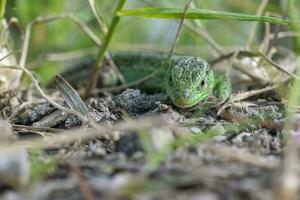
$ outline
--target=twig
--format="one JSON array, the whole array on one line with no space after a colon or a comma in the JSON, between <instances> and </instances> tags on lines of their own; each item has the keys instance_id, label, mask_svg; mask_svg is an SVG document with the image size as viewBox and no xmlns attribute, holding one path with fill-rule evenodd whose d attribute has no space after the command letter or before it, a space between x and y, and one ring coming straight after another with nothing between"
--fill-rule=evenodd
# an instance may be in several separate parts
<instances>
[{"instance_id":1,"label":"twig","mask_svg":"<svg viewBox=\"0 0 300 200\"><path fill-rule=\"evenodd\" d=\"M203 38L208 44L209 45L211 46L213 50L215 50L218 55L221 55L225 53L225 52L222 48L213 38L205 28L204 26L201 26L201 21L199 20L194 20L192 21L196 24L196 28L195 29L189 21L185 21L184 24L186 27L188 31L189 29L193 32L197 34ZM192 9L193 8L197 8L196 7L193 1L191 4Z\"/></svg>"},{"instance_id":2,"label":"twig","mask_svg":"<svg viewBox=\"0 0 300 200\"><path fill-rule=\"evenodd\" d=\"M18 115L20 111L29 107L32 106L32 105L37 103L36 101L35 103L29 102L23 102L23 103L16 107L12 109L10 116L9 115L8 120L12 120L13 119ZM41 103L42 103L42 101L38 102Z\"/></svg>"},{"instance_id":3,"label":"twig","mask_svg":"<svg viewBox=\"0 0 300 200\"><path fill-rule=\"evenodd\" d=\"M63 131L63 129L52 128L46 127L38 127L30 126L22 125L12 124L12 127L15 129L20 130L24 129L22 130L26 130L29 131L27 130L41 131L45 132L58 133Z\"/></svg>"},{"instance_id":4,"label":"twig","mask_svg":"<svg viewBox=\"0 0 300 200\"><path fill-rule=\"evenodd\" d=\"M101 31L105 34L107 34L108 30L108 28L106 24L105 24L102 16L96 4L96 0L89 0L89 3L93 13L99 25Z\"/></svg>"},{"instance_id":5,"label":"twig","mask_svg":"<svg viewBox=\"0 0 300 200\"><path fill-rule=\"evenodd\" d=\"M124 77L117 66L113 60L111 56L107 51L105 54L105 58L106 58L109 64L117 75L118 77L118 78L122 84L126 84L126 81Z\"/></svg>"},{"instance_id":6,"label":"twig","mask_svg":"<svg viewBox=\"0 0 300 200\"><path fill-rule=\"evenodd\" d=\"M224 60L228 59L232 57L240 57L245 56L252 57L256 57L260 56L260 54L256 52L247 51L243 50L237 50L223 55L218 58L213 60L209 62L211 66L213 66L218 63ZM249 72L240 67L240 65L236 65L233 61L233 63L232 67L237 70L248 76L249 78L259 82L262 80L253 75Z\"/></svg>"},{"instance_id":7,"label":"twig","mask_svg":"<svg viewBox=\"0 0 300 200\"><path fill-rule=\"evenodd\" d=\"M267 86L267 87L255 90L252 90L244 92L237 94L231 98L232 103L233 102L236 102L241 101L253 96L263 93L276 89L276 88L280 86L279 85L275 85L271 86Z\"/></svg>"},{"instance_id":8,"label":"twig","mask_svg":"<svg viewBox=\"0 0 300 200\"><path fill-rule=\"evenodd\" d=\"M222 111L226 108L231 106L233 104L239 102L248 98L265 92L270 91L278 87L279 85L278 83L277 85L269 86L266 87L261 89L254 90L248 91L241 93L231 95L231 96L228 102L222 105L222 106L218 111L217 115L220 115Z\"/></svg>"},{"instance_id":9,"label":"twig","mask_svg":"<svg viewBox=\"0 0 300 200\"><path fill-rule=\"evenodd\" d=\"M37 80L36 80L31 72L24 67L22 67L23 72L29 77L33 84L36 89L44 99L45 99L53 106L58 109L67 114L72 114L76 116L84 123L88 121L88 118L77 111L70 109L66 107L62 106L54 101L44 93L44 92L39 85Z\"/></svg>"},{"instance_id":10,"label":"twig","mask_svg":"<svg viewBox=\"0 0 300 200\"><path fill-rule=\"evenodd\" d=\"M86 24L79 19L79 18L74 15L70 13L61 13L63 14L49 16L43 17L38 17L31 22L32 26L39 23L48 23L61 19L68 19L75 24L91 39L97 46L101 46L101 42L96 35L89 27L85 25Z\"/></svg>"},{"instance_id":11,"label":"twig","mask_svg":"<svg viewBox=\"0 0 300 200\"><path fill-rule=\"evenodd\" d=\"M275 38L279 39L289 37L298 37L300 36L300 32L288 31L284 32L280 32L270 33L270 25L268 24L266 24L265 33L264 39L261 45L260 44L260 49L263 49L264 52L267 52L268 48L270 45L270 41L275 39Z\"/></svg>"},{"instance_id":12,"label":"twig","mask_svg":"<svg viewBox=\"0 0 300 200\"><path fill-rule=\"evenodd\" d=\"M5 68L18 70L22 70L23 69L19 69L21 68L15 65L0 65L1 68Z\"/></svg>"},{"instance_id":13,"label":"twig","mask_svg":"<svg viewBox=\"0 0 300 200\"><path fill-rule=\"evenodd\" d=\"M242 56L247 57L245 56L252 57L256 57L261 55L257 52L250 51L244 50L236 50L232 51L219 57L219 58L213 60L208 63L213 66L214 65L222 61L230 58L231 57L238 51L238 55L237 55L238 57Z\"/></svg>"},{"instance_id":14,"label":"twig","mask_svg":"<svg viewBox=\"0 0 300 200\"><path fill-rule=\"evenodd\" d=\"M77 17L71 13L62 13L62 14L50 16L44 17L39 17L35 19L32 23L34 24L41 23L47 23L55 21L59 19L68 19L72 22L76 24L99 48L101 46L101 42L94 32L87 26L86 26L84 22L83 22Z\"/></svg>"},{"instance_id":15,"label":"twig","mask_svg":"<svg viewBox=\"0 0 300 200\"><path fill-rule=\"evenodd\" d=\"M44 17L39 17L35 19L32 23L34 25L38 23L47 23L55 21L59 19L68 19L72 22L76 24L94 43L97 47L101 48L102 46L101 47L102 44L100 40L96 35L89 27L85 25L86 24L79 19L79 18L74 15L70 13L61 13L63 14L50 16ZM113 61L108 53L105 53L105 57L109 60L109 63L115 71L117 73L118 77L122 83L125 83L125 79L124 78Z\"/></svg>"},{"instance_id":16,"label":"twig","mask_svg":"<svg viewBox=\"0 0 300 200\"><path fill-rule=\"evenodd\" d=\"M24 31L21 26L17 18L15 17L11 17L8 23L8 27L10 28L14 25L17 29L17 31L15 32L19 32L21 41L23 41L24 37Z\"/></svg>"},{"instance_id":17,"label":"twig","mask_svg":"<svg viewBox=\"0 0 300 200\"><path fill-rule=\"evenodd\" d=\"M133 86L138 85L154 77L154 75L159 71L157 70L156 70L150 74L145 76L142 78L132 82L118 86L110 87L106 88L96 89L92 91L92 94L98 94L104 92L117 92Z\"/></svg>"},{"instance_id":18,"label":"twig","mask_svg":"<svg viewBox=\"0 0 300 200\"><path fill-rule=\"evenodd\" d=\"M282 67L271 60L261 51L253 52L249 51L239 50L237 55L238 57L243 56L253 57L257 57L259 56L266 60L267 62L280 71L284 73L289 76L299 80L300 78L296 75L287 71ZM211 65L215 65L217 63L221 61L229 58L233 56L234 56L237 51L234 51L220 57L210 62ZM244 70L237 66L233 65L234 68L244 73L254 80L258 81L262 81L261 80L256 78L256 77Z\"/></svg>"},{"instance_id":19,"label":"twig","mask_svg":"<svg viewBox=\"0 0 300 200\"><path fill-rule=\"evenodd\" d=\"M72 60L78 58L82 58L82 57L94 55L96 53L97 49L98 48L95 47L91 48L84 48L86 49L72 51L62 52L49 53L45 55L46 56L42 58L45 59L48 61L56 61L54 62L61 61Z\"/></svg>"},{"instance_id":20,"label":"twig","mask_svg":"<svg viewBox=\"0 0 300 200\"><path fill-rule=\"evenodd\" d=\"M235 67L234 62L235 64L235 60L236 60L239 53L239 51L236 51L230 59L229 62L229 64L226 70L226 76L228 76L229 72L232 67Z\"/></svg>"},{"instance_id":21,"label":"twig","mask_svg":"<svg viewBox=\"0 0 300 200\"><path fill-rule=\"evenodd\" d=\"M269 35L271 34L270 25L269 23L265 23L264 25L265 29L264 32L264 36L259 49L263 49L261 50L266 51L269 47L271 38L270 40Z\"/></svg>"},{"instance_id":22,"label":"twig","mask_svg":"<svg viewBox=\"0 0 300 200\"><path fill-rule=\"evenodd\" d=\"M49 61L62 61L71 60L87 56L95 55L97 51L98 48L94 47L90 48L86 48L81 50L75 50L62 52L58 52L48 53L44 56L42 58L44 62L44 58L45 59ZM116 45L112 44L112 48L118 50L116 51L120 51L124 49L128 49L128 51L137 52L135 51L141 52L139 51L159 52L163 53L168 51L169 47L170 46L164 45L163 45L141 44L143 43L136 44L132 44L120 43ZM200 46L193 46L193 47L186 45L176 45L176 50L181 53L186 53L188 52L190 54L197 55L197 52L201 51L206 49L208 47ZM293 37L298 33L295 33L281 32L284 33L283 37L289 37L290 34L292 38ZM232 48L228 48L230 49L224 49L228 52L231 52ZM40 62L39 59L38 61L34 61L33 65L35 62ZM216 59L218 59L223 56L221 56ZM32 66L31 64L27 65ZM280 33L279 36L280 38ZM223 54L226 55L228 54Z\"/></svg>"},{"instance_id":23,"label":"twig","mask_svg":"<svg viewBox=\"0 0 300 200\"><path fill-rule=\"evenodd\" d=\"M296 75L287 71L283 68L270 59L261 51L258 52L261 54L261 55L267 62L280 71L286 74L287 75L299 80L300 80L300 78Z\"/></svg>"},{"instance_id":24,"label":"twig","mask_svg":"<svg viewBox=\"0 0 300 200\"><path fill-rule=\"evenodd\" d=\"M293 37L298 37L300 36L300 32L286 31L288 32L280 32L277 34L277 38ZM276 34L271 33L270 35L269 33L267 37L270 39L274 39L276 35Z\"/></svg>"},{"instance_id":25,"label":"twig","mask_svg":"<svg viewBox=\"0 0 300 200\"><path fill-rule=\"evenodd\" d=\"M96 5L96 1L94 0L89 0L89 3L95 17L99 25L101 31L105 34L109 33L108 32L108 28L104 21L102 16L97 6ZM110 65L113 69L117 75L119 79L122 84L126 84L125 78L123 77L122 73L121 73L116 65L108 52L107 53L106 51L105 56L108 61Z\"/></svg>"},{"instance_id":26,"label":"twig","mask_svg":"<svg viewBox=\"0 0 300 200\"><path fill-rule=\"evenodd\" d=\"M30 23L26 26L25 35L22 48L20 61L19 62L19 68L29 77L33 84L36 89L44 99L45 99L52 105L58 109L66 113L67 114L72 114L76 116L85 123L86 122L88 121L87 117L76 111L63 106L62 106L54 101L44 93L44 92L39 85L38 81L34 78L33 74L25 67L28 51L29 43L32 27L34 25L33 21L32 23Z\"/></svg>"},{"instance_id":27,"label":"twig","mask_svg":"<svg viewBox=\"0 0 300 200\"><path fill-rule=\"evenodd\" d=\"M34 20L30 23L28 24L26 28L27 32L29 31L29 36L31 33L32 28L35 24L42 23L49 23L57 20L66 18L70 20L74 23L79 26L82 31L95 43L98 47L101 46L101 42L98 38L89 27L88 27L78 18L74 15L70 13L62 13L62 14L44 17L39 17ZM20 62L24 64L26 63L27 53L28 50L24 49L25 51L21 57ZM23 48L25 43L26 45L26 46L28 49L29 44L27 43L30 41L24 41ZM26 38L26 31L25 33L25 40Z\"/></svg>"},{"instance_id":28,"label":"twig","mask_svg":"<svg viewBox=\"0 0 300 200\"><path fill-rule=\"evenodd\" d=\"M247 48L248 50L253 42L254 37L257 29L258 24L256 21L252 26L248 39L245 46L246 50ZM264 11L267 5L269 0L262 0L256 12L256 16L261 16Z\"/></svg>"},{"instance_id":29,"label":"twig","mask_svg":"<svg viewBox=\"0 0 300 200\"><path fill-rule=\"evenodd\" d=\"M178 40L181 33L182 28L184 20L186 16L186 14L190 4L192 3L192 0L188 0L190 1L185 5L182 17L181 18L176 35L171 47L169 54L168 53L167 63L170 63L171 58L175 50L176 44Z\"/></svg>"},{"instance_id":30,"label":"twig","mask_svg":"<svg viewBox=\"0 0 300 200\"><path fill-rule=\"evenodd\" d=\"M208 32L203 29L198 28L194 28L187 20L184 24L186 29L192 33L196 34L200 36L206 41L208 45L210 45L212 49L213 49L220 55L224 54L225 52L219 44L210 36Z\"/></svg>"},{"instance_id":31,"label":"twig","mask_svg":"<svg viewBox=\"0 0 300 200\"><path fill-rule=\"evenodd\" d=\"M40 23L48 23L56 20L65 18L69 19L80 27L91 39L97 46L101 46L101 42L97 37L80 19L73 15L68 13L64 13L62 14L53 16L43 17L39 17L37 18L27 25L25 32L25 35L23 43L21 56L19 64L20 69L24 71L25 75L26 73L32 81L34 85L34 86L41 95L44 98L52 104L53 106L62 111L69 114L73 114L79 117L83 122L87 122L87 117L82 115L78 112L74 110L69 109L58 104L50 99L43 91L40 87L37 80L36 80L31 72L25 68L26 61L28 52L29 42L32 28L35 24Z\"/></svg>"},{"instance_id":32,"label":"twig","mask_svg":"<svg viewBox=\"0 0 300 200\"><path fill-rule=\"evenodd\" d=\"M274 38L270 39L270 41L268 41L268 45L266 50L265 53L267 56L271 53L272 47L274 46L275 42L278 37L278 34L280 30L280 25L276 25L274 32ZM283 16L282 18L284 18Z\"/></svg>"},{"instance_id":33,"label":"twig","mask_svg":"<svg viewBox=\"0 0 300 200\"><path fill-rule=\"evenodd\" d=\"M249 78L259 83L266 83L264 82L259 78L248 71L240 67L240 63L236 64L235 62L234 65L232 67L237 70L248 76Z\"/></svg>"},{"instance_id":34,"label":"twig","mask_svg":"<svg viewBox=\"0 0 300 200\"><path fill-rule=\"evenodd\" d=\"M228 59L232 57L239 57L237 58L244 57L256 57L260 56L260 53L258 52L254 52L242 50L237 50L223 55L216 59L210 62L209 62L211 66L213 66L218 63L224 60ZM262 82L262 80L254 75L248 71L242 68L241 67L240 62L238 62L238 66L235 62L231 63L233 64L232 67L237 70L248 76L251 79L260 83Z\"/></svg>"},{"instance_id":35,"label":"twig","mask_svg":"<svg viewBox=\"0 0 300 200\"><path fill-rule=\"evenodd\" d=\"M20 50L17 50L10 52L6 55L1 58L0 57L0 62L6 58L18 52L20 52Z\"/></svg>"},{"instance_id":36,"label":"twig","mask_svg":"<svg viewBox=\"0 0 300 200\"><path fill-rule=\"evenodd\" d=\"M183 24L187 30L187 31L191 31L190 32L198 35L204 39L211 47L213 49L219 54L221 55L225 53L225 52L222 48L210 35L208 31L204 28L199 26L197 28L193 27L193 26L190 22L185 20ZM145 1L141 1L145 4L151 6L155 6L155 3ZM195 7L193 1L190 5L193 7ZM198 24L201 22L199 21L194 20L195 22L200 22L196 24L200 25ZM160 47L159 49L161 49Z\"/></svg>"}]
</instances>

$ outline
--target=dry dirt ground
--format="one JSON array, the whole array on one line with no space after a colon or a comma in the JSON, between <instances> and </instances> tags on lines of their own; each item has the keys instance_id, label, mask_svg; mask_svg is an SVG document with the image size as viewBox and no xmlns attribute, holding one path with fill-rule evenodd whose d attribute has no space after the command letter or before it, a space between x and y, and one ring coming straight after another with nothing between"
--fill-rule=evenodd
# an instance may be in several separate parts
<instances>
[{"instance_id":1,"label":"dry dirt ground","mask_svg":"<svg viewBox=\"0 0 300 200\"><path fill-rule=\"evenodd\" d=\"M287 157L284 150L290 146L284 144L283 129L285 115L284 111L285 105L277 101L270 93L253 97L249 100L230 105L220 111L220 105L213 106L201 115L194 114L195 110L182 110L174 108L165 94L147 94L135 89L128 89L118 94L89 99L86 103L91 117L96 123L84 124L75 116L66 115L28 91L9 93L2 97L1 110L9 119L11 123L2 126L12 130L14 146L25 144L28 148L27 162L30 162L30 172L22 170L22 163L18 159L15 173L29 178L25 185L18 179L4 180L5 174L1 173L1 199L121 199L195 199L200 200L249 199L274 199L297 194L298 184L292 180L288 189L282 183L298 176L299 163L290 153ZM50 94L59 104L65 104L55 91ZM12 157L20 155L12 153Z\"/></svg>"}]
</instances>

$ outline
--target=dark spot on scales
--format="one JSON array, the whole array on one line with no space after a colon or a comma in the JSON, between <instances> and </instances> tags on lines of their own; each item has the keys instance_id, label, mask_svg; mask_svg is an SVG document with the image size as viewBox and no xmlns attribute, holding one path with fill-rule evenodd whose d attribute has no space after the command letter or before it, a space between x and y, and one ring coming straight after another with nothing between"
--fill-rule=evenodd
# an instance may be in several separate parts
<instances>
[{"instance_id":1,"label":"dark spot on scales","mask_svg":"<svg viewBox=\"0 0 300 200\"><path fill-rule=\"evenodd\" d=\"M184 73L183 74L184 70L181 66L180 66L176 68L175 73L175 78L177 75L179 79L181 79Z\"/></svg>"},{"instance_id":2,"label":"dark spot on scales","mask_svg":"<svg viewBox=\"0 0 300 200\"><path fill-rule=\"evenodd\" d=\"M199 77L199 72L195 70L194 71L192 74L192 81L195 82L196 82L198 75Z\"/></svg>"}]
</instances>

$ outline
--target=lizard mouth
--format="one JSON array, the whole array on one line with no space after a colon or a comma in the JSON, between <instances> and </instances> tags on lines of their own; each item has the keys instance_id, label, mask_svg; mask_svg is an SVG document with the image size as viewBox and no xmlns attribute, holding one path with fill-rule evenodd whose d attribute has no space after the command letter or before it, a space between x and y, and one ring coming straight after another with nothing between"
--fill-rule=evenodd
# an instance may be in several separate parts
<instances>
[{"instance_id":1,"label":"lizard mouth","mask_svg":"<svg viewBox=\"0 0 300 200\"><path fill-rule=\"evenodd\" d=\"M196 104L198 104L193 101L191 101L187 99L181 98L178 99L173 102L175 106L179 107L180 108L187 109L185 108L190 108L196 105Z\"/></svg>"}]
</instances>

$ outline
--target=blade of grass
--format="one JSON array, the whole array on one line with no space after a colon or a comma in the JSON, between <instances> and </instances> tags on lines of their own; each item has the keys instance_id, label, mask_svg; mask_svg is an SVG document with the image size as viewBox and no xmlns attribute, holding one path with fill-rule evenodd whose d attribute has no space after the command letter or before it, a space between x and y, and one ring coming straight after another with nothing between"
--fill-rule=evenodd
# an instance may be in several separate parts
<instances>
[{"instance_id":1,"label":"blade of grass","mask_svg":"<svg viewBox=\"0 0 300 200\"><path fill-rule=\"evenodd\" d=\"M185 17L186 17L186 14L190 4L191 4L192 0L191 0L185 5L183 15L182 14L181 18L177 32L170 51L167 59L167 63L170 63L171 58L175 50L176 44L180 36L181 32Z\"/></svg>"},{"instance_id":2,"label":"blade of grass","mask_svg":"<svg viewBox=\"0 0 300 200\"><path fill-rule=\"evenodd\" d=\"M7 0L0 0L0 19L2 19L5 13L6 1Z\"/></svg>"},{"instance_id":3,"label":"blade of grass","mask_svg":"<svg viewBox=\"0 0 300 200\"><path fill-rule=\"evenodd\" d=\"M119 1L116 8L111 22L109 28L108 32L104 38L102 46L100 47L96 57L96 61L94 66L93 69L93 74L91 78L91 81L89 85L86 89L85 94L85 98L87 98L90 96L91 90L95 87L98 77L98 72L100 71L102 64L102 62L105 56L105 53L112 38L114 32L118 23L120 20L120 16L116 14L123 8L123 7L126 2L126 0L119 0Z\"/></svg>"},{"instance_id":4,"label":"blade of grass","mask_svg":"<svg viewBox=\"0 0 300 200\"><path fill-rule=\"evenodd\" d=\"M85 104L76 91L64 78L57 74L55 77L55 85L56 87L59 91L62 96L69 106L71 108L79 112L83 115L87 115L88 113L88 109Z\"/></svg>"},{"instance_id":5,"label":"blade of grass","mask_svg":"<svg viewBox=\"0 0 300 200\"><path fill-rule=\"evenodd\" d=\"M295 78L291 88L290 87L289 94L288 108L287 111L289 116L294 116L292 115L296 112L294 108L298 105L299 105L300 95L299 91L300 89L300 80L296 78ZM291 28L292 31L299 32L300 30L300 25L296 22L298 21L295 21L299 19L299 15L298 10L296 10L295 0L289 0L289 10L290 18L292 19ZM300 36L299 36L295 38L295 46L296 60L295 58L296 66L296 77L300 77ZM286 130L292 129L291 128L291 123L289 120L286 125Z\"/></svg>"},{"instance_id":6,"label":"blade of grass","mask_svg":"<svg viewBox=\"0 0 300 200\"><path fill-rule=\"evenodd\" d=\"M193 19L216 20L229 20L246 21L267 22L275 24L289 25L292 23L288 20L280 19L275 17L263 16L259 16L244 14L229 12L217 11L213 10L195 9L189 9L186 14L186 19ZM144 7L146 8L127 9L118 11L118 16L138 16L150 18L163 18L161 19L181 18L184 12L182 8L162 8Z\"/></svg>"},{"instance_id":7,"label":"blade of grass","mask_svg":"<svg viewBox=\"0 0 300 200\"><path fill-rule=\"evenodd\" d=\"M105 34L107 34L108 30L108 28L104 22L103 18L96 4L96 0L89 0L89 3L93 13L99 25L100 30Z\"/></svg>"}]
</instances>

